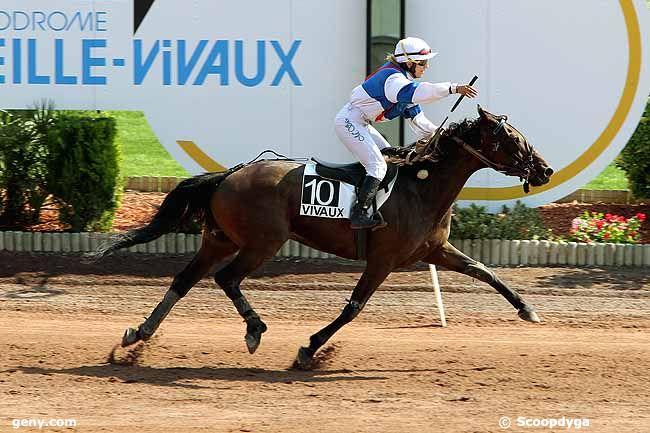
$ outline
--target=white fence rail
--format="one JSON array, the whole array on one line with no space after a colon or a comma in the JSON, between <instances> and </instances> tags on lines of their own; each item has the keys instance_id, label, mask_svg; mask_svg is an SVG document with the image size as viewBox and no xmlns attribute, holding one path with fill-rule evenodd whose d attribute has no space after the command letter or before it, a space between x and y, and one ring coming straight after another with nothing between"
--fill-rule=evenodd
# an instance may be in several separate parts
<instances>
[{"instance_id":1,"label":"white fence rail","mask_svg":"<svg viewBox=\"0 0 650 433\"><path fill-rule=\"evenodd\" d=\"M488 265L523 266L567 265L572 266L640 266L650 267L650 244L638 245L608 243L604 244L583 244L572 242L554 242L543 240L501 240L497 239L471 240L451 240L452 244L468 255ZM53 233L0 231L0 250L20 252L57 252L70 253L94 251L112 235L105 233ZM134 246L126 250L131 253L167 254L183 254L197 252L201 243L201 235L176 233L165 235L149 243ZM327 258L336 256L305 246L295 241L287 241L276 255L282 257Z\"/></svg>"}]
</instances>

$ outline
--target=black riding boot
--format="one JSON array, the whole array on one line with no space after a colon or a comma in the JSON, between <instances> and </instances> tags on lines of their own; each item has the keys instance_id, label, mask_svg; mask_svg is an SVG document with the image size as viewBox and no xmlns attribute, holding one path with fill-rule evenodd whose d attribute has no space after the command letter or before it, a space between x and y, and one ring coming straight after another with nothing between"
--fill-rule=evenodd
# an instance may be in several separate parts
<instances>
[{"instance_id":1,"label":"black riding boot","mask_svg":"<svg viewBox=\"0 0 650 433\"><path fill-rule=\"evenodd\" d=\"M372 205L373 199L382 180L370 176L366 176L359 190L358 194L357 201L352 210L350 218L352 229L362 229L371 228L378 224L378 221L368 216L367 212L368 208Z\"/></svg>"}]
</instances>

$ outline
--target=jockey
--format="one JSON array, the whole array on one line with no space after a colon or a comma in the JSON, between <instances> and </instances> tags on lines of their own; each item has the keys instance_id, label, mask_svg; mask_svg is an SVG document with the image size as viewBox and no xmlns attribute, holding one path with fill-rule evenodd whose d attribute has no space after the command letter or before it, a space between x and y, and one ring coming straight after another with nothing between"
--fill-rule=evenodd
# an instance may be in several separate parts
<instances>
[{"instance_id":1,"label":"jockey","mask_svg":"<svg viewBox=\"0 0 650 433\"><path fill-rule=\"evenodd\" d=\"M428 60L436 55L425 41L419 38L409 37L397 43L393 54L387 57L387 62L352 90L350 100L337 114L335 120L335 132L344 145L359 159L367 172L351 214L351 228L355 229L370 228L377 224L376 220L367 215L367 211L387 170L387 165L381 153L381 149L391 146L370 123L390 120L400 116L405 118L420 140L432 138L437 127L425 117L419 104L433 102L452 94L457 93L472 98L478 94L474 87L448 82L439 83L417 82L413 79L421 78L428 67Z\"/></svg>"}]
</instances>

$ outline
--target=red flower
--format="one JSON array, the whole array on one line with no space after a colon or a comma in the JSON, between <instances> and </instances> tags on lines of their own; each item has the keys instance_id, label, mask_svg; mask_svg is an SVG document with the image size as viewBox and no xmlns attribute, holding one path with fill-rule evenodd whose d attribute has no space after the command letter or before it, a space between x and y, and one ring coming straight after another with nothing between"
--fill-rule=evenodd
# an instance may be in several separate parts
<instances>
[{"instance_id":1,"label":"red flower","mask_svg":"<svg viewBox=\"0 0 650 433\"><path fill-rule=\"evenodd\" d=\"M612 214L608 213L606 215L605 213L605 218L607 221L611 221L615 218L614 217Z\"/></svg>"},{"instance_id":2,"label":"red flower","mask_svg":"<svg viewBox=\"0 0 650 433\"><path fill-rule=\"evenodd\" d=\"M597 220L596 223L596 225L598 229L602 229L604 225L605 221L601 220Z\"/></svg>"},{"instance_id":3,"label":"red flower","mask_svg":"<svg viewBox=\"0 0 650 433\"><path fill-rule=\"evenodd\" d=\"M603 240L608 240L610 237L609 233L605 233L603 238L605 239Z\"/></svg>"},{"instance_id":4,"label":"red flower","mask_svg":"<svg viewBox=\"0 0 650 433\"><path fill-rule=\"evenodd\" d=\"M646 217L647 216L643 213L637 213L636 216L637 219L642 222L645 221Z\"/></svg>"},{"instance_id":5,"label":"red flower","mask_svg":"<svg viewBox=\"0 0 650 433\"><path fill-rule=\"evenodd\" d=\"M617 220L617 221L622 223L626 222L626 218L623 216L619 216Z\"/></svg>"}]
</instances>

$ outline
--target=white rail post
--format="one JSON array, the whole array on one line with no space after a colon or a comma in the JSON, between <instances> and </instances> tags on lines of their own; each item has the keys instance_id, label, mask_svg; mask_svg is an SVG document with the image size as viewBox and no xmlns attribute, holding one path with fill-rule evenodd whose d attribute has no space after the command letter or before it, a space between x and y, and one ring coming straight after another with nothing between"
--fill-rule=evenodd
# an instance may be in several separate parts
<instances>
[{"instance_id":1,"label":"white rail post","mask_svg":"<svg viewBox=\"0 0 650 433\"><path fill-rule=\"evenodd\" d=\"M441 293L437 272L435 265L430 264L429 267L434 288L435 295L440 317L442 327L447 327L443 303Z\"/></svg>"}]
</instances>

